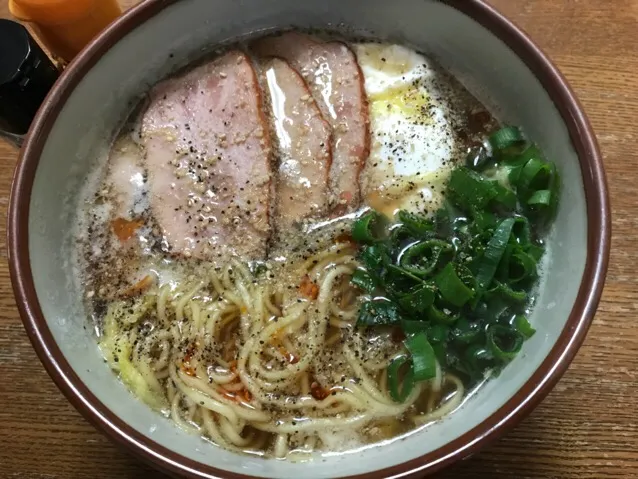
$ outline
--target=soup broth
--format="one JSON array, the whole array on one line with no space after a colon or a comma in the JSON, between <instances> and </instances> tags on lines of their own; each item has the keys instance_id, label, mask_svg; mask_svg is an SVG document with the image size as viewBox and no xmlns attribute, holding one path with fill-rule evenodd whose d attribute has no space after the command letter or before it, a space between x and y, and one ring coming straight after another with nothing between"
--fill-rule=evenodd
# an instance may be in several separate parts
<instances>
[{"instance_id":1,"label":"soup broth","mask_svg":"<svg viewBox=\"0 0 638 479\"><path fill-rule=\"evenodd\" d=\"M303 459L314 453L344 451L396 437L444 417L460 405L468 390L483 380L448 366L438 355L428 380L411 381L418 370L396 363L409 353L408 332L390 321L373 325L362 323L362 305L389 295L389 286L376 282L376 293L364 289L352 277L363 268L375 276L360 255L371 248L354 233L353 226L373 210L390 218L400 210L432 221L446 199L447 186L454 169L466 163L469 152L477 158L491 154L487 136L499 122L454 79L423 54L398 45L337 40L288 31L228 49L210 60L157 84L114 141L98 187L87 193L79 241L87 304L96 327L98 344L109 366L136 396L184 429L231 450L278 458Z\"/></svg>"}]
</instances>

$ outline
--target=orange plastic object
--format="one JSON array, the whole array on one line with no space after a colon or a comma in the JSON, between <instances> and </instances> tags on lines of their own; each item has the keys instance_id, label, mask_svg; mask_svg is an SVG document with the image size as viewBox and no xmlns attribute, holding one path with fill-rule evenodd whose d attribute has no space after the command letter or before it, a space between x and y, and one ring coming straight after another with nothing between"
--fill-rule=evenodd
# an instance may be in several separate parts
<instances>
[{"instance_id":1,"label":"orange plastic object","mask_svg":"<svg viewBox=\"0 0 638 479\"><path fill-rule=\"evenodd\" d=\"M122 12L117 0L9 0L9 8L12 15L18 19L30 23L38 36L53 55L59 57L68 62L94 37L111 22L119 16Z\"/></svg>"}]
</instances>

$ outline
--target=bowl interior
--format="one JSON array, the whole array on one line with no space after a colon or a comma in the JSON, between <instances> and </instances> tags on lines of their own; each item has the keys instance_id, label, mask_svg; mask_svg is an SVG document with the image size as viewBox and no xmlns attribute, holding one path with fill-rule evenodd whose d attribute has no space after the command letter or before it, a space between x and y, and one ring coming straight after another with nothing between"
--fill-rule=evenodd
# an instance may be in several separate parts
<instances>
[{"instance_id":1,"label":"bowl interior","mask_svg":"<svg viewBox=\"0 0 638 479\"><path fill-rule=\"evenodd\" d=\"M518 391L542 362L563 330L576 297L584 269L587 252L587 220L583 181L579 164L566 127L551 98L527 66L499 39L471 18L443 2L418 0L299 1L227 0L184 0L172 3L123 38L94 64L70 95L46 141L34 183L29 212L29 253L38 299L49 329L68 363L93 394L116 415L142 435L193 461L227 471L262 477L330 477L360 474L400 464L435 450L480 424ZM479 99L496 110L501 120L521 125L558 165L564 184L559 215L550 237L547 270L531 320L538 332L524 347L522 354L448 419L402 439L384 445L315 461L312 466L238 456L184 433L131 396L103 362L83 308L82 295L71 260L78 193L97 159L103 154L115 130L134 99L162 77L220 43L253 32L291 25L343 29L407 44L429 53L462 80Z\"/></svg>"}]
</instances>

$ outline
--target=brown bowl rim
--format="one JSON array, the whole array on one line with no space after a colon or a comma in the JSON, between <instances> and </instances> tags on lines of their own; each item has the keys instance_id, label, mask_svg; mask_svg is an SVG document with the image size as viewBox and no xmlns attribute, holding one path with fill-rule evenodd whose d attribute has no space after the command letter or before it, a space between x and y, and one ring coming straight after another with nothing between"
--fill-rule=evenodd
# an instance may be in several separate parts
<instances>
[{"instance_id":1,"label":"brown bowl rim","mask_svg":"<svg viewBox=\"0 0 638 479\"><path fill-rule=\"evenodd\" d=\"M522 388L501 407L476 427L436 450L417 458L395 466L355 476L348 479L413 477L432 473L471 455L509 430L536 407L562 376L575 356L587 333L602 293L609 257L611 229L611 219L606 181L601 155L592 129L578 101L566 81L549 59L519 28L482 0L440 0L478 22L507 44L528 66L552 98L566 125L578 156L585 188L588 221L586 266L576 301L563 330L547 357ZM36 352L49 374L71 403L95 426L117 443L126 446L151 465L171 474L195 478L227 477L234 479L249 479L253 476L228 472L202 464L163 447L126 424L95 397L77 376L54 341L38 302L30 266L28 243L28 224L31 193L39 158L52 127L67 98L82 78L111 46L133 29L178 0L148 0L132 8L107 28L82 51L66 70L47 97L31 127L20 155L13 179L8 218L8 252L12 283L19 311L26 330Z\"/></svg>"}]
</instances>

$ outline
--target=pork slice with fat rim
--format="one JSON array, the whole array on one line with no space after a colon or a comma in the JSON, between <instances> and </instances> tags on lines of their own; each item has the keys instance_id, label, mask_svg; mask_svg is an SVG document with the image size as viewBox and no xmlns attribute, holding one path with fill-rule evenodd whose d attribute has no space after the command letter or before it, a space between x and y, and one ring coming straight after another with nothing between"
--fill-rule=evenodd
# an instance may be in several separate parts
<instances>
[{"instance_id":1,"label":"pork slice with fat rim","mask_svg":"<svg viewBox=\"0 0 638 479\"><path fill-rule=\"evenodd\" d=\"M326 215L328 208L328 180L331 161L331 129L323 117L304 80L286 61L279 59L270 59L262 62L263 84L267 86L273 135L277 140L278 158L276 186L275 215L276 228L280 233L306 219Z\"/></svg>"},{"instance_id":2,"label":"pork slice with fat rim","mask_svg":"<svg viewBox=\"0 0 638 479\"><path fill-rule=\"evenodd\" d=\"M359 175L369 154L369 124L367 100L364 88L364 79L355 55L346 44L334 41L325 42L308 35L296 32L288 32L276 36L266 37L255 42L251 47L258 55L279 57L288 61L304 78L325 118L331 125L333 132L333 159L330 174L330 183L332 194L332 208L338 213L356 208L360 200L359 183Z\"/></svg>"},{"instance_id":3,"label":"pork slice with fat rim","mask_svg":"<svg viewBox=\"0 0 638 479\"><path fill-rule=\"evenodd\" d=\"M227 259L228 255L253 258L264 257L270 232L269 213L271 170L271 149L267 123L263 109L261 92L251 60L241 51L230 51L222 56L183 75L166 80L152 89L149 106L143 116L141 134L146 151L151 209L162 230L167 248L172 253L209 260Z\"/></svg>"}]
</instances>

